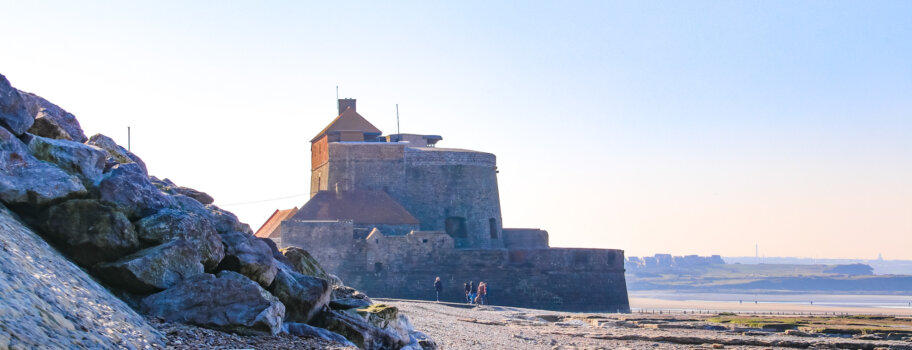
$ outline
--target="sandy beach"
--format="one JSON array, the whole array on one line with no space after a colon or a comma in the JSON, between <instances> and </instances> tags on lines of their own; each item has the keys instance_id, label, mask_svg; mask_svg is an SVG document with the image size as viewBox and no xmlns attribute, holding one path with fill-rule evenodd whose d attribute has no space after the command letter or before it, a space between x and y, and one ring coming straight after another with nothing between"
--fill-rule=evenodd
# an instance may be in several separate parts
<instances>
[{"instance_id":1,"label":"sandy beach","mask_svg":"<svg viewBox=\"0 0 912 350\"><path fill-rule=\"evenodd\" d=\"M869 349L901 349L912 348L912 338L905 334L891 336L891 340L873 335L827 335L794 330L774 331L714 323L709 320L716 314L624 314L572 313L494 306L483 306L410 300L374 299L379 302L397 306L411 321L415 328L428 334L444 349L709 349L838 348ZM656 300L636 300L637 305L651 305L672 308L682 305ZM802 307L782 309L801 312Z\"/></svg>"}]
</instances>

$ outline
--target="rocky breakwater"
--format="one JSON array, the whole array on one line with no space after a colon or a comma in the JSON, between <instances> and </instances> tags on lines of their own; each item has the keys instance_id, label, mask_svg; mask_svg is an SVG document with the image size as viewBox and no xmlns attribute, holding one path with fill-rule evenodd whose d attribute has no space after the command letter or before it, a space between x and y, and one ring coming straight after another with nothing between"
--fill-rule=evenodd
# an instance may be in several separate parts
<instances>
[{"instance_id":1,"label":"rocky breakwater","mask_svg":"<svg viewBox=\"0 0 912 350\"><path fill-rule=\"evenodd\" d=\"M118 348L145 348L161 346L163 338L132 310L168 322L179 322L242 335L273 335L281 333L329 340L368 349L436 349L433 341L414 329L395 307L375 304L366 295L343 285L339 279L326 273L305 249L291 248L280 252L270 240L254 238L249 227L231 213L214 205L211 195L151 176L141 159L102 134L86 137L74 115L38 96L17 90L0 74L0 203L0 246L6 256L0 262L3 274L0 284L4 296L0 303L0 350L18 344L27 347L53 343L61 347ZM23 315L30 315L30 323L22 323ZM102 289L89 275L107 287Z\"/></svg>"}]
</instances>

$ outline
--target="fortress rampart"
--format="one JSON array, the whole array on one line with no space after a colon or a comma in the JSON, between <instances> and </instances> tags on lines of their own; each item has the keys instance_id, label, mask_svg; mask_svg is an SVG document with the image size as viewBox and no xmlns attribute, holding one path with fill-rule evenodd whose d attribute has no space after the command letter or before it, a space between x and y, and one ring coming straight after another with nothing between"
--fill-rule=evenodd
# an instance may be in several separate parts
<instances>
[{"instance_id":1,"label":"fortress rampart","mask_svg":"<svg viewBox=\"0 0 912 350\"><path fill-rule=\"evenodd\" d=\"M491 304L574 311L629 311L624 270L623 250L598 249L550 248L548 232L538 229L503 228L498 186L496 159L494 154L460 149L438 148L439 135L397 134L382 136L381 132L356 112L354 100L346 100L346 109L312 140L311 199L301 208L282 212L296 212L263 226L280 228L257 234L275 240L278 245L305 247L329 271L336 274L348 284L380 297L430 299L434 297L433 280L440 275L445 287L442 300L464 301L463 282L487 282Z\"/></svg>"},{"instance_id":2,"label":"fortress rampart","mask_svg":"<svg viewBox=\"0 0 912 350\"><path fill-rule=\"evenodd\" d=\"M355 285L374 296L416 299L430 299L434 297L432 281L439 275L444 283L443 301L464 302L463 283L485 281L489 287L489 299L492 304L510 306L575 311L628 312L627 293L624 281L624 255L622 250L567 248L502 249L456 249L452 238L443 231L415 231L406 235L385 235L377 229L364 239L353 239L350 223L344 222L316 225L306 222L290 220L283 222L281 246L312 247L311 253L326 269L335 273L348 284Z\"/></svg>"}]
</instances>

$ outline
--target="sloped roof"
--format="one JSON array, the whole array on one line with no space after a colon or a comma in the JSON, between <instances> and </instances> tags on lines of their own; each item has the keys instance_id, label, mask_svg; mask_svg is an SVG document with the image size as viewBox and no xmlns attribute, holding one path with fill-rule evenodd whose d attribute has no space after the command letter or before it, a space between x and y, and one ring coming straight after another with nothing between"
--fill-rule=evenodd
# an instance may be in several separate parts
<instances>
[{"instance_id":1,"label":"sloped roof","mask_svg":"<svg viewBox=\"0 0 912 350\"><path fill-rule=\"evenodd\" d=\"M256 232L254 236L262 238L271 238L277 236L279 232L278 228L282 221L286 220L296 214L299 208L295 207L291 209L281 210L276 210Z\"/></svg>"},{"instance_id":2,"label":"sloped roof","mask_svg":"<svg viewBox=\"0 0 912 350\"><path fill-rule=\"evenodd\" d=\"M330 124L314 137L311 141L312 142L327 133L338 131L359 131L364 133L381 134L383 133L354 110L349 107L335 118Z\"/></svg>"},{"instance_id":3,"label":"sloped roof","mask_svg":"<svg viewBox=\"0 0 912 350\"><path fill-rule=\"evenodd\" d=\"M395 200L384 191L375 191L357 190L355 191L320 191L305 204L292 218L300 220L350 220L355 223L366 224L419 224L418 220Z\"/></svg>"}]
</instances>

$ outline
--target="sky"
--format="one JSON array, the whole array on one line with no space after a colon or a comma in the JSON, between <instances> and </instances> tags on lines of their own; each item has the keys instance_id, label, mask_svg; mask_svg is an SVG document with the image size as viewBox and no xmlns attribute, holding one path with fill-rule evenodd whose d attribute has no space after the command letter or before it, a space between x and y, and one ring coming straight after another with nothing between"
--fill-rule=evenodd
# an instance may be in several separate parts
<instances>
[{"instance_id":1,"label":"sky","mask_svg":"<svg viewBox=\"0 0 912 350\"><path fill-rule=\"evenodd\" d=\"M131 149L147 163L150 174L213 194L217 203L257 229L274 210L304 205L309 191L310 139L336 116L335 94L358 99L358 112L386 133L395 133L398 103L401 132L443 135L438 146L472 149L496 154L504 226L546 228L552 246L625 249L627 257L659 253L742 256L785 256L827 258L912 259L912 61L912 1L560 1L355 2L251 1L0 1L4 14L1 24L0 71L17 88L41 95L76 115L87 134L102 133L125 145L131 127Z\"/></svg>"}]
</instances>

